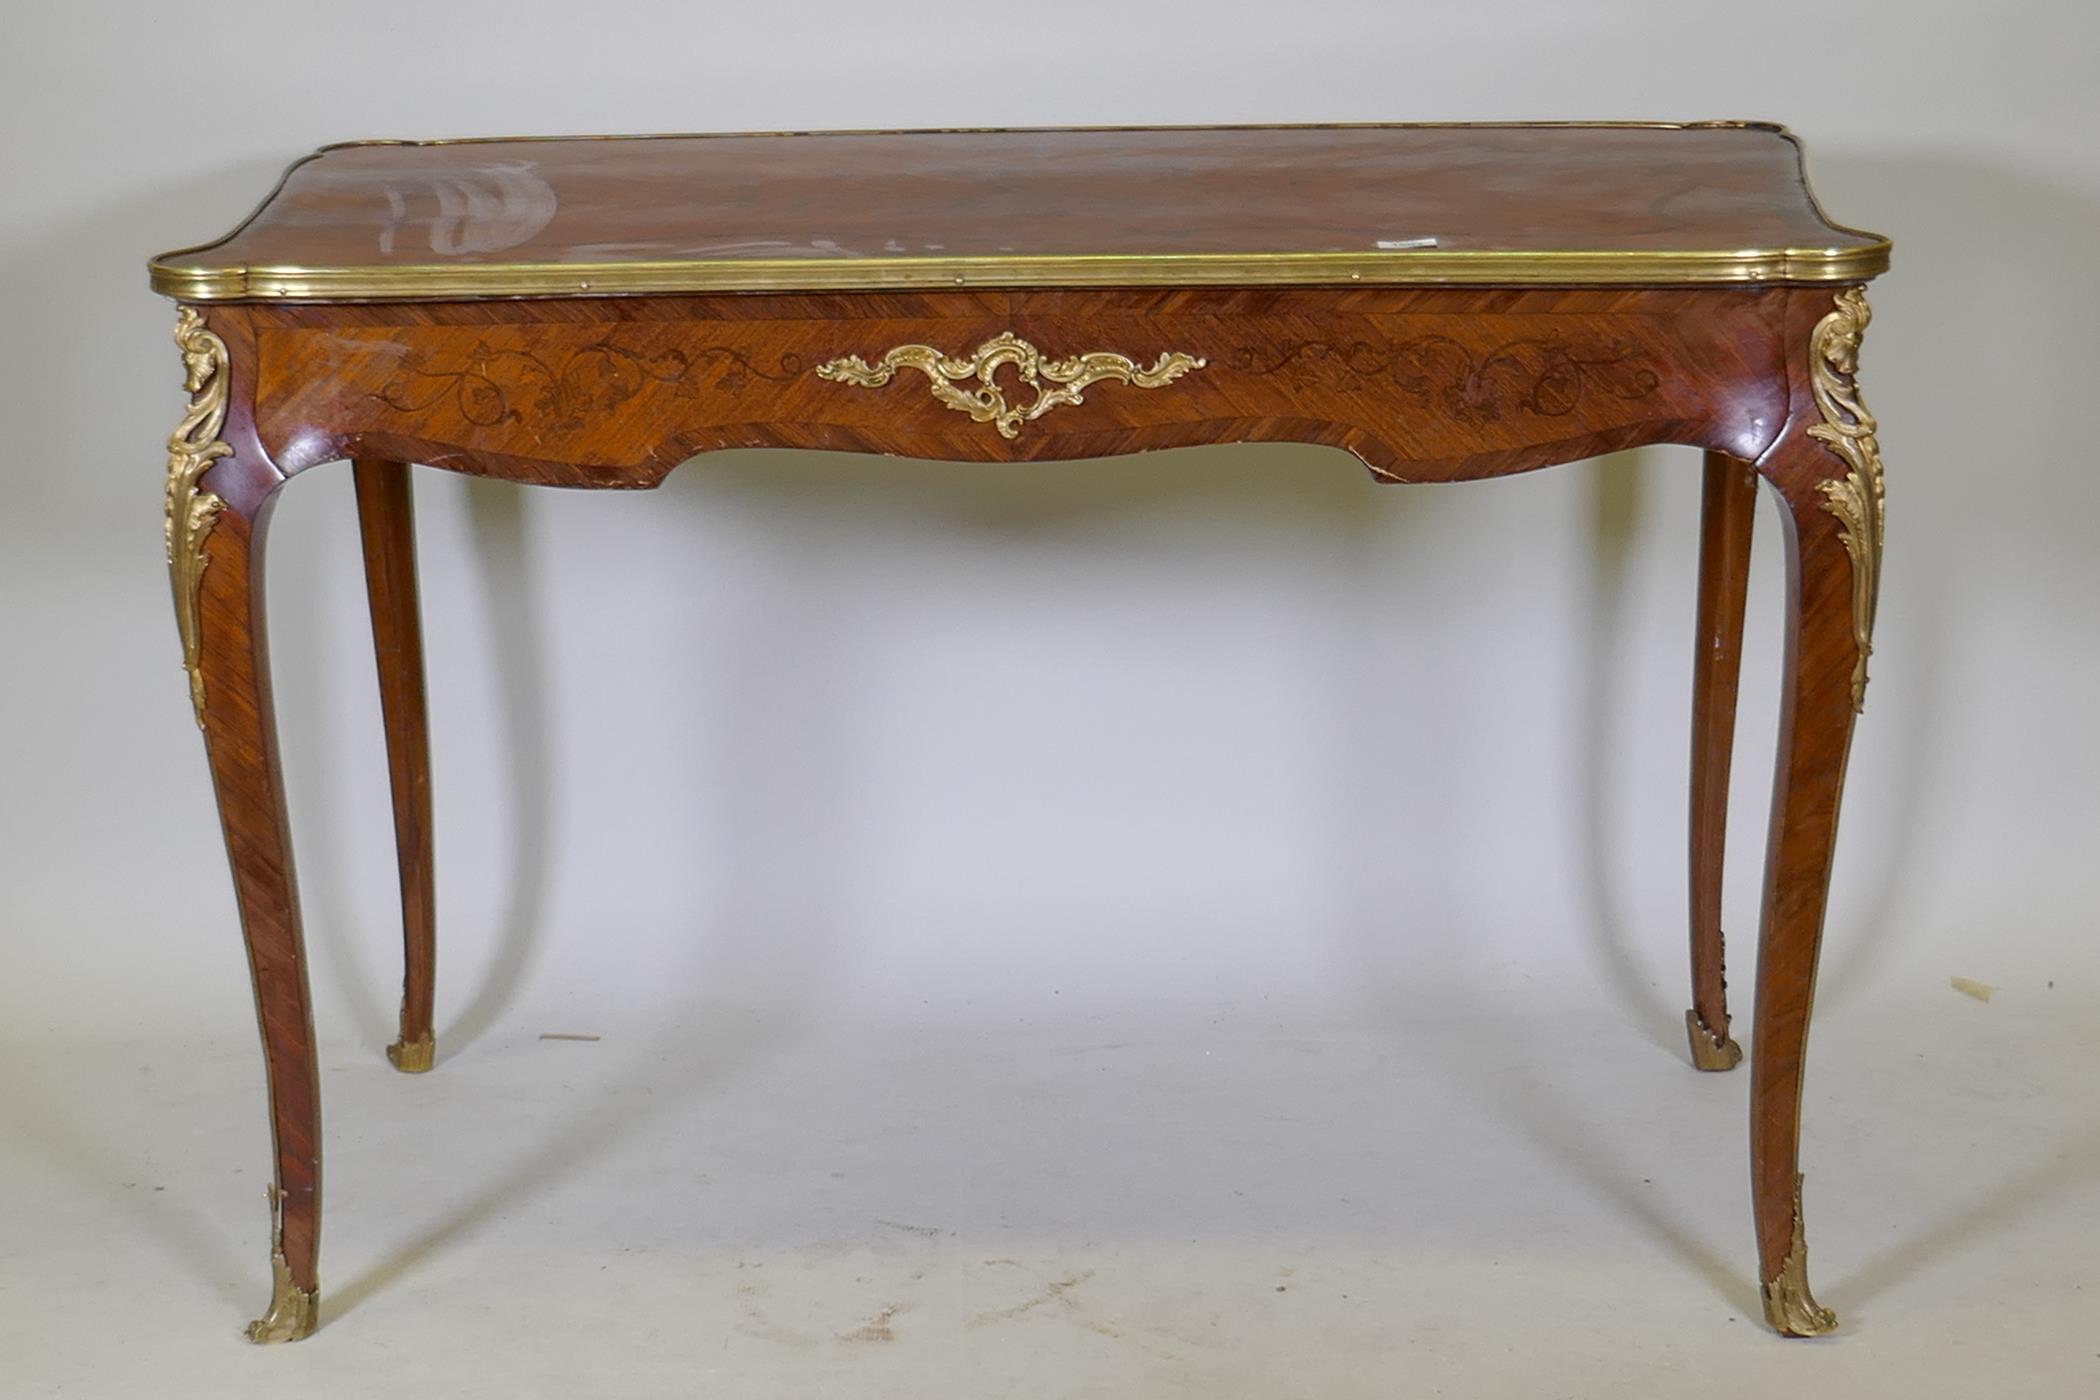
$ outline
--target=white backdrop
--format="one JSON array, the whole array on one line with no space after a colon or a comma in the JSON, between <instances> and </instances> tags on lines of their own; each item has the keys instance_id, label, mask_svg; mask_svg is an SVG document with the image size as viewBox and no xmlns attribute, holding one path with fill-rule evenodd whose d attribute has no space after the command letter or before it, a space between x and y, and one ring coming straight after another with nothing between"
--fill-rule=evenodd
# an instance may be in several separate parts
<instances>
[{"instance_id":1,"label":"white backdrop","mask_svg":"<svg viewBox=\"0 0 2100 1400\"><path fill-rule=\"evenodd\" d=\"M417 472L437 770L441 1052L495 1025L590 1030L677 998L730 997L835 1015L1041 1018L1078 1005L1344 998L1371 980L1445 977L1489 961L1604 990L1662 1042L1682 1035L1684 785L1698 455L1662 449L1487 485L1377 489L1340 453L1283 446L1013 469L744 452L690 463L654 496L535 492ZM1938 3L1063 4L971 12L885 4L219 3L206 7L47 4L12 12L0 61L8 299L0 356L9 465L0 554L7 622L0 734L0 1019L20 1038L242 1023L250 1014L229 882L179 664L158 537L164 439L181 406L170 306L145 290L146 255L223 232L310 146L340 138L542 132L1303 120L1763 117L1795 125L1834 217L1896 238L1864 360L1891 474L1891 520L1874 683L1854 759L1820 1009L1956 973L2100 1005L2096 473L2088 413L2100 374L2099 10L2084 2ZM390 826L347 470L321 467L288 487L273 525L272 641L322 1034L345 1051L389 1039L398 966ZM1777 517L1761 505L1726 910L1746 1014L1777 671Z\"/></svg>"}]
</instances>

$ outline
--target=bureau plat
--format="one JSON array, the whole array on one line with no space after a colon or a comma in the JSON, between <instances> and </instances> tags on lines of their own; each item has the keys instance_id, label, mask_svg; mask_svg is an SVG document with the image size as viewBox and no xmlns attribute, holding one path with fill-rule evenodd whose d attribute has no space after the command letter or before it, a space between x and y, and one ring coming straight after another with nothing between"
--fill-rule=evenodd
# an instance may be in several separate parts
<instances>
[{"instance_id":1,"label":"bureau plat","mask_svg":"<svg viewBox=\"0 0 2100 1400\"><path fill-rule=\"evenodd\" d=\"M1787 579L1785 673L1757 967L1749 1155L1758 1265L1765 1316L1781 1334L1813 1336L1836 1324L1809 1292L1798 1158L1803 1059L1846 756L1864 691L1882 548L1883 465L1856 379L1868 280L1888 267L1888 242L1828 222L1808 191L1797 142L1775 125L1730 122L941 131L355 143L300 160L255 214L228 238L152 261L152 286L175 299L189 405L167 447L166 546L190 698L208 752L257 999L273 1135L273 1296L253 1340L304 1338L318 1323L320 1103L310 1000L264 648L262 543L277 488L301 470L347 458L354 474L390 768L405 932L404 991L395 1066L431 1070L435 945L428 745L408 463L549 487L650 488L692 456L732 446L820 449L991 463L1043 463L1208 443L1281 440L1340 447L1385 483L1491 478L1651 443L1702 448L1704 478L1692 719L1690 823L1691 1061L1705 1071L1734 1067L1719 921L1725 810L1755 489L1762 478L1783 502Z\"/></svg>"}]
</instances>

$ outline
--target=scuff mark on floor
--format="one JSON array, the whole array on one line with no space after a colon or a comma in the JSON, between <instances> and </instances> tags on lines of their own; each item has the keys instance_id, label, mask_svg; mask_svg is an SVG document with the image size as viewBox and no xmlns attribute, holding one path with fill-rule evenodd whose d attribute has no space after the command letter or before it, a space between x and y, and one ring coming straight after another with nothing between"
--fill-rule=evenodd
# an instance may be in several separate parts
<instances>
[{"instance_id":1,"label":"scuff mark on floor","mask_svg":"<svg viewBox=\"0 0 2100 1400\"><path fill-rule=\"evenodd\" d=\"M873 1317L854 1330L840 1334L840 1340L854 1343L863 1342L888 1343L896 1340L891 1322L907 1306L893 1303L884 1305Z\"/></svg>"},{"instance_id":2,"label":"scuff mark on floor","mask_svg":"<svg viewBox=\"0 0 2100 1400\"><path fill-rule=\"evenodd\" d=\"M1068 1310L1077 1311L1078 1305L1068 1294L1093 1276L1094 1270L1086 1270L1068 1274L1046 1284L1042 1292L1020 1303L1007 1308L979 1314L969 1319L966 1325L974 1328L1017 1319L1048 1304L1055 1303ZM1089 1328L1113 1336L1118 1334L1104 1325L1088 1322ZM1022 1267L1009 1259L988 1262L1002 1263Z\"/></svg>"},{"instance_id":3,"label":"scuff mark on floor","mask_svg":"<svg viewBox=\"0 0 2100 1400\"><path fill-rule=\"evenodd\" d=\"M739 1286L735 1293L739 1315L735 1330L750 1336L800 1351L812 1350L817 1344L817 1339L811 1335L774 1323L759 1305L759 1300L771 1291L764 1281Z\"/></svg>"}]
</instances>

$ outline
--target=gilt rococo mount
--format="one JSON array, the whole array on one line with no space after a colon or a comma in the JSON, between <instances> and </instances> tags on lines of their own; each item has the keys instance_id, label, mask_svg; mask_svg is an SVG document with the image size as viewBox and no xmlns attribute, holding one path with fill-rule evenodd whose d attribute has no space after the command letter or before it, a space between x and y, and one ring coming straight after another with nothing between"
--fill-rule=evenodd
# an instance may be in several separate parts
<instances>
[{"instance_id":1,"label":"gilt rococo mount","mask_svg":"<svg viewBox=\"0 0 2100 1400\"><path fill-rule=\"evenodd\" d=\"M1782 128L1749 122L908 132L350 144L312 155L227 239L152 262L153 286L174 298L190 405L169 443L165 538L191 702L206 742L257 999L273 1133L273 1299L251 1338L296 1340L317 1325L321 1161L317 1057L264 645L262 542L278 486L324 461L353 462L396 820L406 959L397 1067L432 1069L435 941L428 742L408 463L552 487L651 488L681 461L721 448L782 446L995 463L1050 462L1219 442L1288 441L1346 449L1381 483L1489 478L1651 443L1705 453L1689 784L1690 1057L1701 1070L1734 1067L1719 921L1724 825L1754 499L1761 478L1782 500L1788 579L1782 709L1757 958L1749 1157L1765 1316L1780 1333L1813 1336L1836 1324L1809 1292L1798 1166L1803 1059L1846 757L1864 691L1882 548L1882 464L1856 378L1868 280L1887 268L1889 243L1829 222L1808 191L1798 144Z\"/></svg>"}]
</instances>

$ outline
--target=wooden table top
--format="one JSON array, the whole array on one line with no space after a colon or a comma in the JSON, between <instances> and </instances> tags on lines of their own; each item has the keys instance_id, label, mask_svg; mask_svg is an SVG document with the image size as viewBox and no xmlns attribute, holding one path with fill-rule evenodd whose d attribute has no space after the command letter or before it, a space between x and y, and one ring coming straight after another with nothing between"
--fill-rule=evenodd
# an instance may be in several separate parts
<instances>
[{"instance_id":1,"label":"wooden table top","mask_svg":"<svg viewBox=\"0 0 2100 1400\"><path fill-rule=\"evenodd\" d=\"M1860 281L1887 268L1888 241L1829 222L1808 190L1799 144L1784 129L1760 123L1697 124L1422 125L873 132L356 143L326 148L297 163L261 208L229 237L152 261L154 289L185 300L354 301L972 286L1323 285L1674 285Z\"/></svg>"}]
</instances>

